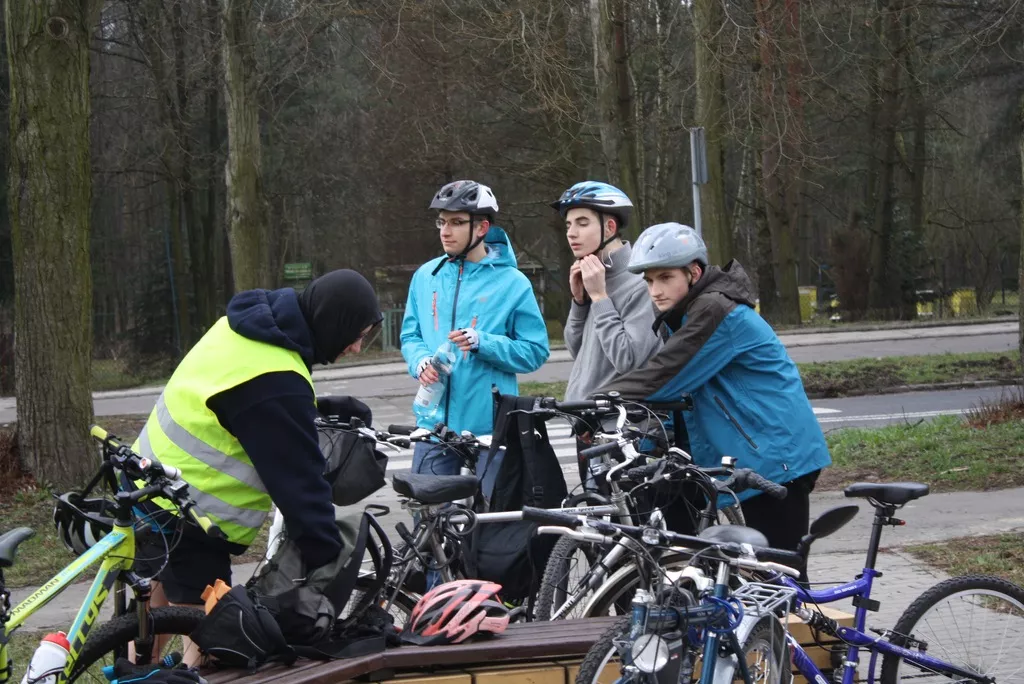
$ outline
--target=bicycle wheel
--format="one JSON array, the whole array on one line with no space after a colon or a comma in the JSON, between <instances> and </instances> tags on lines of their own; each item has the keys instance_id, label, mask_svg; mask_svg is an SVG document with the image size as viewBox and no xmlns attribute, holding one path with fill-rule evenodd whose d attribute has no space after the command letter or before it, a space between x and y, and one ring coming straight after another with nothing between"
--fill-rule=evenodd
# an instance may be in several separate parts
<instances>
[{"instance_id":1,"label":"bicycle wheel","mask_svg":"<svg viewBox=\"0 0 1024 684\"><path fill-rule=\"evenodd\" d=\"M581 617L591 617L628 614L630 608L630 604L636 590L644 579L634 561L617 570L600 586L581 602ZM672 552L664 554L659 561L659 566L664 570L674 570L685 566L690 560L690 556Z\"/></svg>"},{"instance_id":2,"label":"bicycle wheel","mask_svg":"<svg viewBox=\"0 0 1024 684\"><path fill-rule=\"evenodd\" d=\"M617 621L600 636L587 653L582 662L576 680L576 684L610 684L618 679L620 674L619 668L614 667L606 674L605 669L619 657L613 641L628 634L630 626L629 617Z\"/></svg>"},{"instance_id":3,"label":"bicycle wheel","mask_svg":"<svg viewBox=\"0 0 1024 684\"><path fill-rule=\"evenodd\" d=\"M120 616L98 626L90 633L69 677L69 681L87 681L108 682L101 671L101 666L114 664L116 657L126 654L130 643L136 642L137 653L152 651L152 640L147 644L137 641L139 637L139 623L137 614L133 613ZM151 636L166 635L172 637L161 651L165 654L176 650L187 658L191 654L186 652L179 637L191 635L205 615L203 610L180 606L157 607L150 610L150 632ZM192 643L191 649L198 648Z\"/></svg>"},{"instance_id":4,"label":"bicycle wheel","mask_svg":"<svg viewBox=\"0 0 1024 684\"><path fill-rule=\"evenodd\" d=\"M564 535L556 542L547 561L537 596L534 617L537 621L547 621L565 603L567 598L586 590L581 584L601 555L605 554L605 548L591 543L582 542ZM560 617L562 619L581 617L574 611L586 602L581 601L576 607Z\"/></svg>"},{"instance_id":5,"label":"bicycle wheel","mask_svg":"<svg viewBox=\"0 0 1024 684\"><path fill-rule=\"evenodd\" d=\"M909 606L894 626L897 635L914 637L909 644L899 636L893 637L892 642L913 650L920 650L920 642L927 644L927 655L998 682L1018 681L1024 672L1024 664L1019 656L1024 647L1024 589L1000 578L976 575L950 578L928 589ZM952 675L938 674L893 655L884 655L880 682L890 684L911 679L915 682L949 682Z\"/></svg>"},{"instance_id":6,"label":"bicycle wheel","mask_svg":"<svg viewBox=\"0 0 1024 684\"><path fill-rule=\"evenodd\" d=\"M790 681L791 666L783 627L777 619L762 620L746 638L740 649L748 668L751 684L776 684ZM742 673L733 655L725 658L719 658L716 664L716 681L722 681L719 675L722 667L732 669L731 681L743 683Z\"/></svg>"}]
</instances>

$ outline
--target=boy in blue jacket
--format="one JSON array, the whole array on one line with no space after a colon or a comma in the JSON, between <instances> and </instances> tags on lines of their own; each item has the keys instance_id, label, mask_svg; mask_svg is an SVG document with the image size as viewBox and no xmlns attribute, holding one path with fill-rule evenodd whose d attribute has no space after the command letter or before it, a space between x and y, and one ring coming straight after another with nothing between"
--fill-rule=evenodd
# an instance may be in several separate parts
<instances>
[{"instance_id":1,"label":"boy in blue jacket","mask_svg":"<svg viewBox=\"0 0 1024 684\"><path fill-rule=\"evenodd\" d=\"M702 238L691 228L675 222L650 226L635 243L628 270L643 274L657 315L655 330L666 342L645 368L626 374L600 391L618 390L624 397L657 401L675 401L688 392L694 400L694 410L683 415L695 463L715 467L725 455L737 457L738 464L788 488L788 497L778 501L751 489L739 496L748 525L764 533L774 548L794 549L809 527L809 497L821 469L832 463L825 439L805 393L798 370L773 330L754 310L752 283L735 259L722 268L708 265L708 253Z\"/></svg>"},{"instance_id":2,"label":"boy in blue jacket","mask_svg":"<svg viewBox=\"0 0 1024 684\"><path fill-rule=\"evenodd\" d=\"M429 362L437 347L448 339L458 347L458 355L437 417L417 416L417 426L431 429L438 420L457 432L467 430L478 436L491 434L493 423L492 384L503 394L518 394L516 374L533 372L542 366L549 356L548 333L530 282L519 269L506 232L491 223L499 208L491 188L468 179L443 185L429 206L438 211L436 224L445 254L424 264L414 273L409 289L401 335L402 351L411 375L427 386L439 378ZM456 456L427 443L418 443L414 452L413 473L458 474L460 464ZM489 495L498 464L478 464L484 495Z\"/></svg>"}]
</instances>

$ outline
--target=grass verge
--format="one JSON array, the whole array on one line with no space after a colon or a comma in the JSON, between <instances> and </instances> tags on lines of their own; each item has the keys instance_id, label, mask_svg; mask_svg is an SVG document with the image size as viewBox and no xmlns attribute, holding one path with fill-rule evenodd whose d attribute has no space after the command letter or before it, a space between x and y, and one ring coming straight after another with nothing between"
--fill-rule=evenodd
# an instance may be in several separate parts
<instances>
[{"instance_id":1,"label":"grass verge","mask_svg":"<svg viewBox=\"0 0 1024 684\"><path fill-rule=\"evenodd\" d=\"M915 356L797 364L808 396L817 397L839 397L854 393L869 391L882 391L909 385L982 381L1013 382L1021 378L1021 367L1016 355L1004 353L969 353ZM535 382L520 383L520 393L524 395L564 397L566 381L541 383Z\"/></svg>"},{"instance_id":2,"label":"grass verge","mask_svg":"<svg viewBox=\"0 0 1024 684\"><path fill-rule=\"evenodd\" d=\"M965 537L938 543L915 546L905 549L913 555L951 575L982 574L998 576L1024 587L1024 534L1016 533L976 537Z\"/></svg>"},{"instance_id":3,"label":"grass verge","mask_svg":"<svg viewBox=\"0 0 1024 684\"><path fill-rule=\"evenodd\" d=\"M1024 421L1013 420L983 427L974 427L955 416L943 416L931 421L892 425L875 429L845 429L830 433L827 437L834 465L823 472L817 486L818 490L837 489L853 481L909 480L929 483L934 491L979 491L1024 486Z\"/></svg>"},{"instance_id":4,"label":"grass verge","mask_svg":"<svg viewBox=\"0 0 1024 684\"><path fill-rule=\"evenodd\" d=\"M8 587L38 586L70 563L75 558L58 539L52 520L53 510L53 495L46 489L36 486L29 477L18 481L18 490L5 490L0 486L0 533L16 527L24 526L32 528L36 534L20 545L14 566L4 572ZM126 415L101 417L96 418L99 424L129 444L133 442L145 423L147 415ZM263 557L266 547L270 523L269 518L257 538L246 553L238 558L238 562L256 561ZM91 579L95 573L90 570L81 576L82 580Z\"/></svg>"}]
</instances>

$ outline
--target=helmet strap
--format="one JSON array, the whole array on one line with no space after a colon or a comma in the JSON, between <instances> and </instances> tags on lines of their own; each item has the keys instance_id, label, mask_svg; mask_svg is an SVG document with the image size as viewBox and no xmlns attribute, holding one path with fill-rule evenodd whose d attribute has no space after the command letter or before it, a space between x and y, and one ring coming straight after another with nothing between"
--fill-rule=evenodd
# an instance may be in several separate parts
<instances>
[{"instance_id":1,"label":"helmet strap","mask_svg":"<svg viewBox=\"0 0 1024 684\"><path fill-rule=\"evenodd\" d=\"M602 239L598 246L592 254L601 258L601 253L607 245L619 237L618 218L612 215L607 215L599 211L597 213L599 220L600 228ZM616 230L609 238L603 238L606 219L610 217L616 221Z\"/></svg>"},{"instance_id":2,"label":"helmet strap","mask_svg":"<svg viewBox=\"0 0 1024 684\"><path fill-rule=\"evenodd\" d=\"M486 235L473 239L473 233L475 229L475 224L478 218L471 214L469 225L470 239L466 248L458 255L450 259L450 261L461 260L465 260L469 253L473 251L486 237Z\"/></svg>"}]
</instances>

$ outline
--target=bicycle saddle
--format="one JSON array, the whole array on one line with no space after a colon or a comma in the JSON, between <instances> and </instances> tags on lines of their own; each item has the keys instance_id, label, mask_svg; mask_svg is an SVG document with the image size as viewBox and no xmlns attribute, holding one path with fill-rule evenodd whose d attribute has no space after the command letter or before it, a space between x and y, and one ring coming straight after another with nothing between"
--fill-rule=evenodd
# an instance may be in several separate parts
<instances>
[{"instance_id":1,"label":"bicycle saddle","mask_svg":"<svg viewBox=\"0 0 1024 684\"><path fill-rule=\"evenodd\" d=\"M406 473L393 476L393 488L397 493L426 504L438 504L447 503L474 496L478 490L479 483L475 476L467 475L439 475Z\"/></svg>"},{"instance_id":2,"label":"bicycle saddle","mask_svg":"<svg viewBox=\"0 0 1024 684\"><path fill-rule=\"evenodd\" d=\"M768 547L769 543L766 537L759 531L749 527L738 525L727 524L725 525L715 525L707 528L698 535L701 538L718 542L745 544L749 544L756 547Z\"/></svg>"},{"instance_id":3,"label":"bicycle saddle","mask_svg":"<svg viewBox=\"0 0 1024 684\"><path fill-rule=\"evenodd\" d=\"M845 488L844 495L849 498L867 498L883 504L901 506L913 500L926 496L929 492L929 485L920 483L909 482L903 483L870 483L862 482L852 484Z\"/></svg>"},{"instance_id":4,"label":"bicycle saddle","mask_svg":"<svg viewBox=\"0 0 1024 684\"><path fill-rule=\"evenodd\" d=\"M34 535L34 531L26 527L20 527L9 531L0 537L0 569L12 567L17 548L21 543Z\"/></svg>"}]
</instances>

